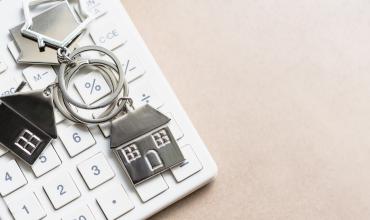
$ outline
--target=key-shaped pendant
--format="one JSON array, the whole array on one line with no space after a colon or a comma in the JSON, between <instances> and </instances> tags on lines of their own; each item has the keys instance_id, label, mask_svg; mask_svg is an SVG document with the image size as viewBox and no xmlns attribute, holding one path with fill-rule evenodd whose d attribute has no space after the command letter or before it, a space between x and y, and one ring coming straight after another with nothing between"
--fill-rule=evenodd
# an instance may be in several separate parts
<instances>
[{"instance_id":1,"label":"key-shaped pendant","mask_svg":"<svg viewBox=\"0 0 370 220\"><path fill-rule=\"evenodd\" d=\"M127 112L127 114L112 121L111 134L111 147L122 164L125 170L131 179L133 184L137 184L165 171L181 163L185 160L179 147L168 126L170 119L166 116L149 105L146 105L134 111Z\"/></svg>"},{"instance_id":2,"label":"key-shaped pendant","mask_svg":"<svg viewBox=\"0 0 370 220\"><path fill-rule=\"evenodd\" d=\"M41 91L18 93L8 96L0 97L0 144L8 149L28 164L32 165L52 139L58 138L54 118L54 113L53 109L52 96L41 90Z\"/></svg>"}]
</instances>

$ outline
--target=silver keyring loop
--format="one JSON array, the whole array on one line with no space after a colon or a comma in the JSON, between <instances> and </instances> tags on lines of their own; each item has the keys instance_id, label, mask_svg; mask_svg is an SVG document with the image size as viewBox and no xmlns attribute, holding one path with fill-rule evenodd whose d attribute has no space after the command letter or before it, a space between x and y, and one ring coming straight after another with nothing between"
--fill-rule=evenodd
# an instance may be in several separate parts
<instances>
[{"instance_id":1,"label":"silver keyring loop","mask_svg":"<svg viewBox=\"0 0 370 220\"><path fill-rule=\"evenodd\" d=\"M112 118L116 116L120 111L124 110L123 107L118 109L115 113L111 113L114 108L121 98L120 98L115 102L110 105L106 110L99 115L101 116L94 118L96 119L86 118L81 116L77 113L71 108L66 109L69 105L63 98L61 94L60 89L58 86L53 92L55 106L58 108L62 115L68 119L77 123L92 123L90 124L102 123L108 121ZM117 83L117 81L113 73L108 73L112 70L108 70L108 68L104 66L99 66L95 68L97 68L101 70L103 74L102 74L104 78L107 82L111 88L115 88ZM74 76L68 75L66 79L68 81ZM121 95L124 96L124 94ZM121 106L116 106L119 107Z\"/></svg>"},{"instance_id":2,"label":"silver keyring loop","mask_svg":"<svg viewBox=\"0 0 370 220\"><path fill-rule=\"evenodd\" d=\"M117 88L109 95L104 99L104 101L98 104L87 105L87 104L77 101L68 94L67 87L65 81L66 70L68 66L68 63L62 63L60 67L58 78L59 86L63 96L63 99L67 100L70 103L77 107L85 109L95 109L102 108L109 105L111 103L117 98L120 92L123 88L125 89L124 93L128 92L128 87L123 85L127 84L125 77L125 73L124 72L121 64L117 57L110 51L102 47L94 46L86 46L77 49L70 54L70 58L72 60L82 53L89 51L95 51L103 53L110 57L114 61L115 65L107 61L100 59L89 59L87 64L93 65L97 65L108 66L115 70L118 73L119 79ZM78 71L85 65L79 64L70 69L70 74L74 74Z\"/></svg>"},{"instance_id":3,"label":"silver keyring loop","mask_svg":"<svg viewBox=\"0 0 370 220\"><path fill-rule=\"evenodd\" d=\"M128 87L127 82L124 76L127 70L126 66L125 73L117 57L110 51L104 48L96 46L85 46L87 47L82 47L74 51L69 55L69 59L73 60L73 62L63 63L61 65L58 77L58 89L54 89L54 102L56 106L63 115L70 120L80 123L88 123L92 124L101 123L108 121L123 111L126 106L127 100L122 101L120 97L127 97L128 93ZM96 104L90 105L77 101L68 94L68 85L72 78L78 73L80 69L87 66L91 66L101 70L104 78L108 81L109 85L112 89L112 93ZM89 51L95 51L103 53L110 57L114 63L99 59L80 60L80 54ZM87 118L79 115L73 107L90 110L106 108L100 116L95 118Z\"/></svg>"}]
</instances>

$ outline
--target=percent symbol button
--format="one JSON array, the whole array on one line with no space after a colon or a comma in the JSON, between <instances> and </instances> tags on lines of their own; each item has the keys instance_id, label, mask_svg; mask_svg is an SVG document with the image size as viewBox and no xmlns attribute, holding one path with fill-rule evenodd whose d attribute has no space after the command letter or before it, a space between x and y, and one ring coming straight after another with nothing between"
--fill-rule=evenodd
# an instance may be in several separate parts
<instances>
[{"instance_id":1,"label":"percent symbol button","mask_svg":"<svg viewBox=\"0 0 370 220\"><path fill-rule=\"evenodd\" d=\"M81 77L79 77L75 80L74 85L83 100L86 104L91 104L101 99L107 95L111 92L111 90L107 83L102 75L97 72L93 71Z\"/></svg>"},{"instance_id":2,"label":"percent symbol button","mask_svg":"<svg viewBox=\"0 0 370 220\"><path fill-rule=\"evenodd\" d=\"M94 91L99 92L101 90L101 86L100 85L96 85L96 78L94 78L92 83L90 82L86 82L85 84L85 88L90 89L90 94L91 96Z\"/></svg>"}]
</instances>

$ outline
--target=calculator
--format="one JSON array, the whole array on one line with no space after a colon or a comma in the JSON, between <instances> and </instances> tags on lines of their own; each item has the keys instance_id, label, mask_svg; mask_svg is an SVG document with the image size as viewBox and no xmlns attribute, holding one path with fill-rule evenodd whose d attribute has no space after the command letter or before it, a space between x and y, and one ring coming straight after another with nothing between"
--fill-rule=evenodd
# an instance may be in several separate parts
<instances>
[{"instance_id":1,"label":"calculator","mask_svg":"<svg viewBox=\"0 0 370 220\"><path fill-rule=\"evenodd\" d=\"M97 125L76 124L68 120L58 111L54 111L58 137L47 146L32 166L17 158L4 147L0 146L0 219L51 219L76 220L125 219L145 219L165 208L213 180L217 173L217 166L178 100L124 8L119 0L81 0L77 6L76 1L70 2L72 9L86 11L90 13L104 13L90 24L85 34L77 42L78 46L97 45L112 51L120 60L127 70L126 76L131 96L137 109L148 104L171 119L168 126L185 159L181 164L149 179L133 184L110 148L110 122ZM57 79L58 66L36 64L32 65L20 64L14 61L26 55L15 43L10 31L24 21L21 0L0 0L0 96L12 95L23 81L28 82L23 91L31 91L44 88ZM98 74L92 72L83 77L77 78L72 87L75 97L88 104L100 99L107 95L110 91L104 79ZM34 13L41 12L44 8L36 8ZM83 109L77 109L80 114L84 114Z\"/></svg>"}]
</instances>

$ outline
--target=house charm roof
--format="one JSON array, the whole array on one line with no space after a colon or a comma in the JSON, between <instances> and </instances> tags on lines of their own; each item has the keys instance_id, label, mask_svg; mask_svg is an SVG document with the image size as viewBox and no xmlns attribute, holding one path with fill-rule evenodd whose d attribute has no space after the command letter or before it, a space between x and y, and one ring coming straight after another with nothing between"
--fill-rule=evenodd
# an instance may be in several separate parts
<instances>
[{"instance_id":1,"label":"house charm roof","mask_svg":"<svg viewBox=\"0 0 370 220\"><path fill-rule=\"evenodd\" d=\"M117 119L112 122L111 133L111 147L120 161L133 184L139 184L144 181L169 169L180 164L185 160L179 147L168 126L170 119L155 109L147 105Z\"/></svg>"},{"instance_id":2,"label":"house charm roof","mask_svg":"<svg viewBox=\"0 0 370 220\"><path fill-rule=\"evenodd\" d=\"M50 143L51 139L57 138L57 132L55 124L53 105L51 96L46 96L43 91L33 91L35 92L18 93L10 96L0 97L0 125L0 144L7 148L19 157L29 164L33 164L46 146Z\"/></svg>"}]
</instances>

